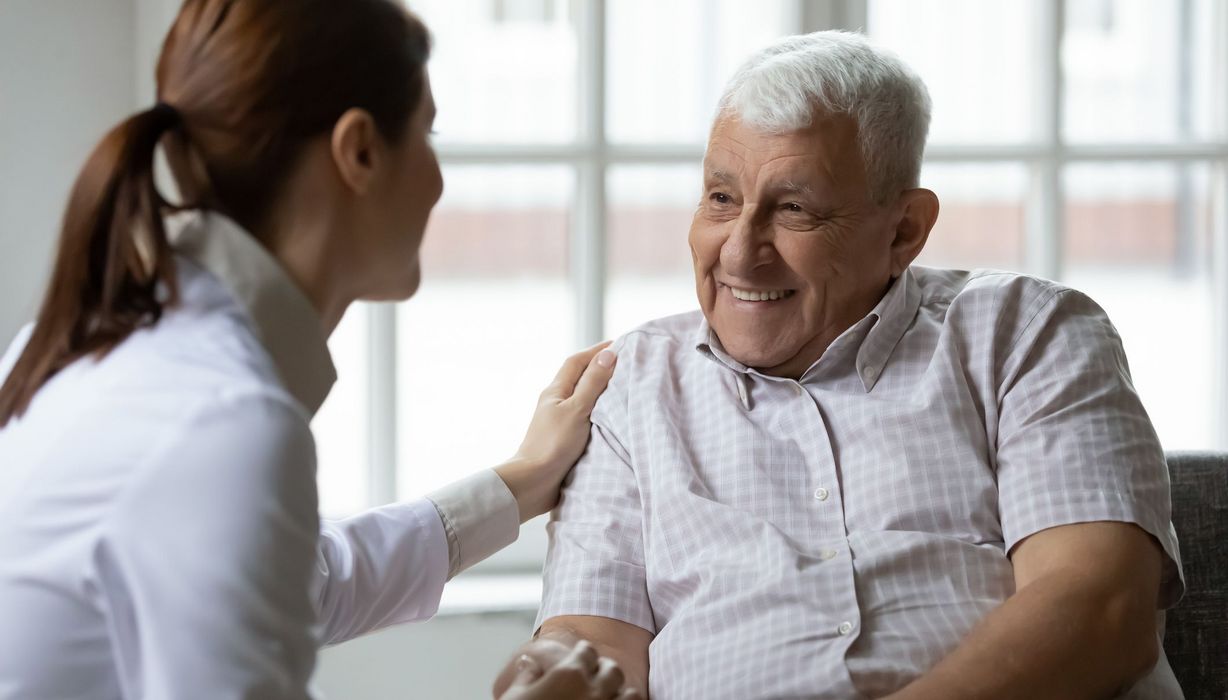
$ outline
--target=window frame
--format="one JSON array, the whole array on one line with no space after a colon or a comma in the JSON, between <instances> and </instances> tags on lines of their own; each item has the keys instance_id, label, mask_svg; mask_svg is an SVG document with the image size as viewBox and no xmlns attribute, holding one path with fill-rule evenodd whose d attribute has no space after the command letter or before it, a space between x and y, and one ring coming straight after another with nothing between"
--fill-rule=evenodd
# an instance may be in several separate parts
<instances>
[{"instance_id":1,"label":"window frame","mask_svg":"<svg viewBox=\"0 0 1228 700\"><path fill-rule=\"evenodd\" d=\"M1216 425L1228 425L1228 140L1178 142L1169 144L1128 144L1087 145L1066 143L1062 136L1063 82L1061 51L1067 0L1044 0L1035 4L1041 52L1040 79L1036 81L1039 136L1029 143L1004 145L934 145L927 148L925 160L930 163L1010 162L1025 165L1031 177L1025 203L1026 232L1023 271L1052 279L1062 279L1064 230L1062 174L1067 165L1091 162L1204 162L1209 166L1212 186L1212 300L1216 411ZM607 0L573 3L578 13L581 124L576 142L564 145L504 144L483 145L449 144L437 149L442 165L557 164L571 166L577 175L576 206L570 233L570 284L576 299L576 346L587 346L604 338L608 210L606 180L611 167L628 164L693 164L703 158L703 143L631 144L609 142L606 133ZM371 304L367 305L369 342L369 506L397 501L397 317L392 304ZM867 0L796 0L796 32L830 29L864 30L867 23ZM1213 74L1228 80L1228 8L1214 3L1215 20L1226 38L1217 42ZM1228 93L1220 90L1214 110L1228 120ZM1228 432L1219 433L1210 448L1228 450ZM1182 0L1184 26L1189 26L1191 0Z\"/></svg>"}]
</instances>

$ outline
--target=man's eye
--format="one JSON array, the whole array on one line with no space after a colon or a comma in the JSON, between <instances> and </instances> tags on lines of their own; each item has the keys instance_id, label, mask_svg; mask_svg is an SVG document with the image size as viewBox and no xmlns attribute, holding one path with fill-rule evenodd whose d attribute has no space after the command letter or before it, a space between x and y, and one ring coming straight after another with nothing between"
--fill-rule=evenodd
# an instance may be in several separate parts
<instances>
[{"instance_id":1,"label":"man's eye","mask_svg":"<svg viewBox=\"0 0 1228 700\"><path fill-rule=\"evenodd\" d=\"M710 199L715 202L722 205L732 203L732 198L727 194L719 192L710 194Z\"/></svg>"},{"instance_id":2,"label":"man's eye","mask_svg":"<svg viewBox=\"0 0 1228 700\"><path fill-rule=\"evenodd\" d=\"M789 202L782 205L782 210L792 213L803 213L804 211L803 207L798 204L793 202Z\"/></svg>"}]
</instances>

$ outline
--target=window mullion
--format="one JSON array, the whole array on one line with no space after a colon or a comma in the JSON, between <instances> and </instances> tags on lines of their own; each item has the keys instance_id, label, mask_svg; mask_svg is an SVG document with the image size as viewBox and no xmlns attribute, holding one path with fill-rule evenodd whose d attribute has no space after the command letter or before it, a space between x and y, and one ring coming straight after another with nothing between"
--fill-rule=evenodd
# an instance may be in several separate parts
<instances>
[{"instance_id":1,"label":"window mullion","mask_svg":"<svg viewBox=\"0 0 1228 700\"><path fill-rule=\"evenodd\" d=\"M593 0L583 4L580 38L580 68L583 123L581 133L585 142L582 150L586 155L578 166L578 204L574 223L571 229L571 278L575 292L577 337L580 345L590 345L604 337L605 258L606 238L606 166L608 159L605 122L606 74L606 0Z\"/></svg>"},{"instance_id":2,"label":"window mullion","mask_svg":"<svg viewBox=\"0 0 1228 700\"><path fill-rule=\"evenodd\" d=\"M1028 271L1052 279L1059 279L1062 273L1061 246L1064 231L1063 198L1061 187L1061 171L1067 156L1061 135L1063 76L1061 61L1061 47L1064 28L1064 0L1048 0L1044 5L1044 15L1039 29L1041 50L1039 58L1042 68L1037 93L1038 123L1042 125L1042 157L1032 165L1031 199L1026 238L1025 266Z\"/></svg>"},{"instance_id":3,"label":"window mullion","mask_svg":"<svg viewBox=\"0 0 1228 700\"><path fill-rule=\"evenodd\" d=\"M398 497L397 472L397 306L390 303L372 303L367 305L368 321L368 401L369 405L368 452L369 458L368 505L376 506L394 502Z\"/></svg>"},{"instance_id":4,"label":"window mullion","mask_svg":"<svg viewBox=\"0 0 1228 700\"><path fill-rule=\"evenodd\" d=\"M1212 228L1211 245L1212 336L1214 365L1212 378L1215 400L1213 426L1221 426L1212 432L1213 449L1228 450L1228 432L1222 427L1228 425L1228 160L1221 160L1211 167L1212 216L1210 224Z\"/></svg>"},{"instance_id":5,"label":"window mullion","mask_svg":"<svg viewBox=\"0 0 1228 700\"><path fill-rule=\"evenodd\" d=\"M798 0L798 30L803 33L832 29L841 29L853 31L865 31L867 22L867 0Z\"/></svg>"},{"instance_id":6,"label":"window mullion","mask_svg":"<svg viewBox=\"0 0 1228 700\"><path fill-rule=\"evenodd\" d=\"M1228 425L1228 156L1221 155L1212 165L1210 177L1212 214L1211 219L1211 267L1213 368L1214 426L1219 426L1212 434L1213 448L1228 451L1228 431L1222 427ZM1218 28L1219 36L1212 58L1211 74L1215 77L1211 84L1222 85L1228 78L1228 8L1222 3L1212 3L1210 21ZM1213 124L1218 125L1212 137L1221 142L1228 140L1228 134L1224 130L1224 124L1228 122L1228 93L1218 91L1211 106Z\"/></svg>"}]
</instances>

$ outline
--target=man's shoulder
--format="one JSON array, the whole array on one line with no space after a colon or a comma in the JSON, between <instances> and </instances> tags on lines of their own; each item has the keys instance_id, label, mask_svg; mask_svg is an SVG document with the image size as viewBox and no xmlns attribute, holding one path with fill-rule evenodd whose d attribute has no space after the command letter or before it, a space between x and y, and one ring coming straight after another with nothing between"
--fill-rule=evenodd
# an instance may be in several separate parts
<instances>
[{"instance_id":1,"label":"man's shoulder","mask_svg":"<svg viewBox=\"0 0 1228 700\"><path fill-rule=\"evenodd\" d=\"M648 321L630 330L615 341L614 346L621 359L625 353L632 362L650 358L660 359L689 350L693 351L697 338L703 327L704 319L701 310L693 310Z\"/></svg>"},{"instance_id":2,"label":"man's shoulder","mask_svg":"<svg viewBox=\"0 0 1228 700\"><path fill-rule=\"evenodd\" d=\"M920 291L920 307L942 313L948 322L972 318L979 324L990 322L999 327L1016 323L1027 324L1046 309L1055 307L1064 297L1076 297L1094 305L1085 295L1060 283L1033 275L994 269L973 269L969 270L934 268L914 266L912 272Z\"/></svg>"},{"instance_id":3,"label":"man's shoulder","mask_svg":"<svg viewBox=\"0 0 1228 700\"><path fill-rule=\"evenodd\" d=\"M995 269L980 268L967 270L913 266L912 271L921 292L921 305L948 304L985 299L1032 301L1050 299L1063 292L1071 291L1068 287L1047 279L1022 273Z\"/></svg>"},{"instance_id":4,"label":"man's shoulder","mask_svg":"<svg viewBox=\"0 0 1228 700\"><path fill-rule=\"evenodd\" d=\"M632 398L658 400L671 393L662 392L662 387L675 385L677 378L693 369L702 357L695 348L700 335L706 328L702 311L696 310L652 320L634 328L616 339L613 346L618 358L614 374L607 389L597 404L594 421L599 422L611 411L618 412L625 411Z\"/></svg>"},{"instance_id":5,"label":"man's shoulder","mask_svg":"<svg viewBox=\"0 0 1228 700\"><path fill-rule=\"evenodd\" d=\"M1107 313L1092 299L1078 290L1044 278L1015 272L987 269L961 270L914 267L913 273L921 292L920 308L942 318L943 325L962 335L1004 341L1003 348L1009 348L1058 324L1067 332L1077 333L1092 328L1111 327Z\"/></svg>"}]
</instances>

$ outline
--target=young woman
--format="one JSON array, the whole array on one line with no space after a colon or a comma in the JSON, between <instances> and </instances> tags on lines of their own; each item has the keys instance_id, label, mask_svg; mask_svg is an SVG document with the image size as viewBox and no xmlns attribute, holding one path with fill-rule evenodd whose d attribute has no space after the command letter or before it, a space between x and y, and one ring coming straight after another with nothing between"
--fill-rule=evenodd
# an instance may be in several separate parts
<instances>
[{"instance_id":1,"label":"young woman","mask_svg":"<svg viewBox=\"0 0 1228 700\"><path fill-rule=\"evenodd\" d=\"M157 67L158 104L113 128L91 155L71 192L50 285L35 324L21 333L0 365L0 698L305 698L318 646L434 614L445 580L515 539L520 524L554 506L561 481L587 443L589 412L612 372L613 356L599 345L570 358L541 398L522 447L512 459L416 502L395 504L335 523L319 522L310 422L335 378L325 339L355 299L408 299L419 284L418 252L429 213L442 191L440 170L428 138L435 109L426 71L429 37L421 23L390 0L187 0L165 42ZM582 645L552 669L526 664L505 699L620 697L621 671ZM171 207L155 187L154 155L162 145L184 205ZM508 370L493 346L487 362L472 369L495 379Z\"/></svg>"}]
</instances>

